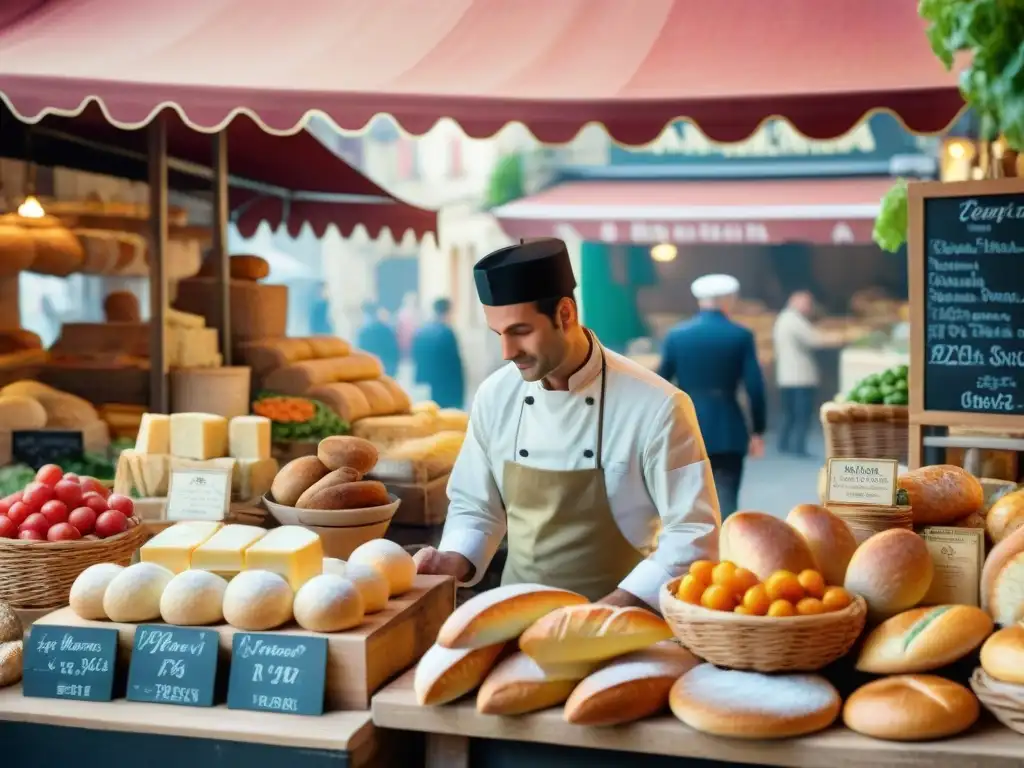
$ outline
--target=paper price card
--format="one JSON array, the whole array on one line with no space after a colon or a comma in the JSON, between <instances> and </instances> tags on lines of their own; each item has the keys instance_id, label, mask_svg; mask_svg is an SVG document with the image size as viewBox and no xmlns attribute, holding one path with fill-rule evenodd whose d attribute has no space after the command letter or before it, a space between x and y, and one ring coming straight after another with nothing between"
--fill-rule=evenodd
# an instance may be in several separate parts
<instances>
[{"instance_id":1,"label":"paper price card","mask_svg":"<svg viewBox=\"0 0 1024 768\"><path fill-rule=\"evenodd\" d=\"M206 707L213 706L218 656L218 634L212 630L187 628L164 625L142 625L136 630L128 680L127 699L137 701Z\"/></svg>"},{"instance_id":2,"label":"paper price card","mask_svg":"<svg viewBox=\"0 0 1024 768\"><path fill-rule=\"evenodd\" d=\"M327 638L264 633L236 633L233 638L232 660L228 687L228 708L244 709L306 715L322 715L324 710L325 681L327 657Z\"/></svg>"},{"instance_id":3,"label":"paper price card","mask_svg":"<svg viewBox=\"0 0 1024 768\"><path fill-rule=\"evenodd\" d=\"M112 700L117 651L118 631L109 629L78 628L44 625L35 625L24 644L23 694L32 697L108 701Z\"/></svg>"},{"instance_id":4,"label":"paper price card","mask_svg":"<svg viewBox=\"0 0 1024 768\"><path fill-rule=\"evenodd\" d=\"M166 517L170 520L190 520L217 521L225 519L230 506L232 473L227 470L184 469L173 471L169 487Z\"/></svg>"},{"instance_id":5,"label":"paper price card","mask_svg":"<svg viewBox=\"0 0 1024 768\"><path fill-rule=\"evenodd\" d=\"M865 505L866 506L895 506L897 490L898 464L896 460L876 459L831 458L828 462L828 476L826 488L826 503Z\"/></svg>"}]
</instances>

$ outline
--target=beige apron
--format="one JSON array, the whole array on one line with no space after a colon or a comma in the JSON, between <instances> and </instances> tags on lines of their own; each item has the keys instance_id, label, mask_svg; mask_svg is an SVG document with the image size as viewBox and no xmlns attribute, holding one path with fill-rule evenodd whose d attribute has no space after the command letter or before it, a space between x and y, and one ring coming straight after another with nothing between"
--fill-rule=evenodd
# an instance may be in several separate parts
<instances>
[{"instance_id":1,"label":"beige apron","mask_svg":"<svg viewBox=\"0 0 1024 768\"><path fill-rule=\"evenodd\" d=\"M599 413L596 451L584 450L585 457L594 456L595 467L581 470L549 470L529 467L512 460L504 463L502 494L507 516L507 557L501 584L537 583L576 591L591 600L597 600L612 592L644 557L624 536L613 516L606 489L602 466L603 426L606 384L606 366L603 350L596 342L593 349L602 355ZM518 448L518 434L524 408L533 400L528 397L521 406L514 447L516 454L527 456L526 450Z\"/></svg>"}]
</instances>

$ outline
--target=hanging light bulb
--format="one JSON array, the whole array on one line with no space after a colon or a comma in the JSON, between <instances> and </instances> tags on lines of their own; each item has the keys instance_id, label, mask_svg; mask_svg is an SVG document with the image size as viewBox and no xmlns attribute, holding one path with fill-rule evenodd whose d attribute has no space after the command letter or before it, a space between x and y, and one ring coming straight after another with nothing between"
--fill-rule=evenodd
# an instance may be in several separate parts
<instances>
[{"instance_id":1,"label":"hanging light bulb","mask_svg":"<svg viewBox=\"0 0 1024 768\"><path fill-rule=\"evenodd\" d=\"M36 219L45 217L45 210L39 201L35 196L30 194L25 199L19 206L17 210L18 215L25 218L32 218Z\"/></svg>"},{"instance_id":2,"label":"hanging light bulb","mask_svg":"<svg viewBox=\"0 0 1024 768\"><path fill-rule=\"evenodd\" d=\"M673 261L677 255L677 247L671 243L661 243L651 247L651 258L655 261L665 263Z\"/></svg>"}]
</instances>

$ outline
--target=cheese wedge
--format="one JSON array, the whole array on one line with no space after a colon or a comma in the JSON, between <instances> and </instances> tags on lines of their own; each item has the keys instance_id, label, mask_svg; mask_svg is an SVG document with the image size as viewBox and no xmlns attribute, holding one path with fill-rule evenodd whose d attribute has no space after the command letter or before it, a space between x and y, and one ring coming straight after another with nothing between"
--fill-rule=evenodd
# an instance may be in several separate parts
<instances>
[{"instance_id":1,"label":"cheese wedge","mask_svg":"<svg viewBox=\"0 0 1024 768\"><path fill-rule=\"evenodd\" d=\"M214 535L222 526L221 522L189 521L175 524L158 534L140 548L140 561L161 565L176 574L189 569L193 551Z\"/></svg>"},{"instance_id":2,"label":"cheese wedge","mask_svg":"<svg viewBox=\"0 0 1024 768\"><path fill-rule=\"evenodd\" d=\"M271 455L271 420L265 417L254 415L246 415L232 418L229 424L229 451L231 456L240 459L269 459Z\"/></svg>"},{"instance_id":3,"label":"cheese wedge","mask_svg":"<svg viewBox=\"0 0 1024 768\"><path fill-rule=\"evenodd\" d=\"M265 459L237 459L232 477L232 483L233 497L240 501L249 501L261 497L270 491L271 486L279 468L278 462L272 458Z\"/></svg>"},{"instance_id":4,"label":"cheese wedge","mask_svg":"<svg viewBox=\"0 0 1024 768\"><path fill-rule=\"evenodd\" d=\"M244 555L247 549L268 534L265 529L255 526L232 524L223 527L193 551L191 557L191 568L214 572L228 579L242 570L245 562Z\"/></svg>"},{"instance_id":5,"label":"cheese wedge","mask_svg":"<svg viewBox=\"0 0 1024 768\"><path fill-rule=\"evenodd\" d=\"M265 570L278 574L287 580L293 590L297 590L307 581L322 572L323 548L319 536L309 529L299 526L283 526L272 530L245 551L245 570Z\"/></svg>"},{"instance_id":6,"label":"cheese wedge","mask_svg":"<svg viewBox=\"0 0 1024 768\"><path fill-rule=\"evenodd\" d=\"M135 451L140 454L170 454L170 444L171 424L170 417L164 414L144 413L141 419L135 447Z\"/></svg>"},{"instance_id":7,"label":"cheese wedge","mask_svg":"<svg viewBox=\"0 0 1024 768\"><path fill-rule=\"evenodd\" d=\"M228 447L228 420L220 415L201 413L175 413L170 416L170 453L177 457L198 460L206 460L226 456Z\"/></svg>"}]
</instances>

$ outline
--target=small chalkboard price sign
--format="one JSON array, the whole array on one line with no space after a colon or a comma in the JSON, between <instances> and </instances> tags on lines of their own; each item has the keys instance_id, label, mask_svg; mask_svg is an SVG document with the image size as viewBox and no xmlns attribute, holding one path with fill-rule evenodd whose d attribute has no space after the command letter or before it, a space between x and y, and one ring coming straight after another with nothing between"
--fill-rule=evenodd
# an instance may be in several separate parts
<instances>
[{"instance_id":1,"label":"small chalkboard price sign","mask_svg":"<svg viewBox=\"0 0 1024 768\"><path fill-rule=\"evenodd\" d=\"M323 714L327 655L327 638L265 633L236 633L234 637L228 691L228 708L243 709L318 716Z\"/></svg>"},{"instance_id":2,"label":"small chalkboard price sign","mask_svg":"<svg viewBox=\"0 0 1024 768\"><path fill-rule=\"evenodd\" d=\"M118 634L116 630L104 629L35 625L25 643L23 674L23 694L30 697L108 701L112 699L116 663Z\"/></svg>"},{"instance_id":3,"label":"small chalkboard price sign","mask_svg":"<svg viewBox=\"0 0 1024 768\"><path fill-rule=\"evenodd\" d=\"M133 701L150 702L202 707L213 706L218 656L218 634L212 630L188 628L165 625L141 625L136 630L128 680L127 698Z\"/></svg>"},{"instance_id":4,"label":"small chalkboard price sign","mask_svg":"<svg viewBox=\"0 0 1024 768\"><path fill-rule=\"evenodd\" d=\"M67 430L34 430L32 431L13 431L12 436L12 456L15 463L25 464L37 470L44 465L67 459L81 459L84 453L83 432Z\"/></svg>"}]
</instances>

